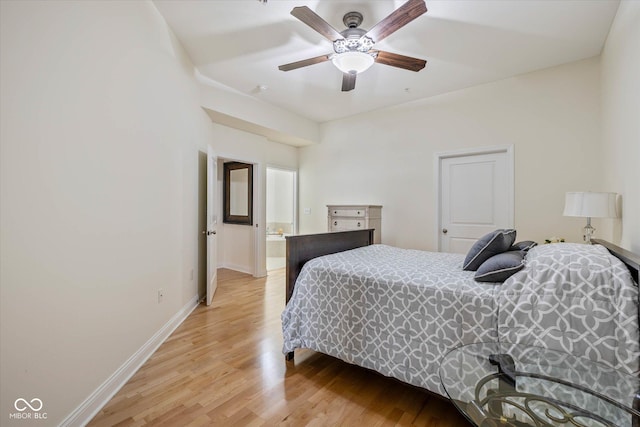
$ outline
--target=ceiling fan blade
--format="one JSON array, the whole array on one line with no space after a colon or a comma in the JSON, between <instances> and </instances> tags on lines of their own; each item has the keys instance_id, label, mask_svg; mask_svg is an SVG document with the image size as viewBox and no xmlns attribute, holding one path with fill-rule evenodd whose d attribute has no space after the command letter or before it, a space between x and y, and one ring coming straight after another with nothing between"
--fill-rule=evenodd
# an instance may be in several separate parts
<instances>
[{"instance_id":1,"label":"ceiling fan blade","mask_svg":"<svg viewBox=\"0 0 640 427\"><path fill-rule=\"evenodd\" d=\"M409 70L416 72L422 70L426 65L426 60L410 57L394 53L383 51L374 51L377 52L377 56L374 62Z\"/></svg>"},{"instance_id":2,"label":"ceiling fan blade","mask_svg":"<svg viewBox=\"0 0 640 427\"><path fill-rule=\"evenodd\" d=\"M409 0L377 24L362 37L369 37L376 43L380 41L426 12L427 8L424 0Z\"/></svg>"},{"instance_id":3,"label":"ceiling fan blade","mask_svg":"<svg viewBox=\"0 0 640 427\"><path fill-rule=\"evenodd\" d=\"M347 73L343 73L342 87L342 91L350 91L354 89L355 87L356 78L357 74L356 72L351 72Z\"/></svg>"},{"instance_id":4,"label":"ceiling fan blade","mask_svg":"<svg viewBox=\"0 0 640 427\"><path fill-rule=\"evenodd\" d=\"M306 6L301 6L299 7L294 7L290 14L292 15L328 39L332 42L344 37L328 23L318 15Z\"/></svg>"},{"instance_id":5,"label":"ceiling fan blade","mask_svg":"<svg viewBox=\"0 0 640 427\"><path fill-rule=\"evenodd\" d=\"M324 62L329 60L331 54L322 55L317 57L311 58L287 64L281 65L277 68L282 71L288 71L303 67L320 63Z\"/></svg>"}]
</instances>

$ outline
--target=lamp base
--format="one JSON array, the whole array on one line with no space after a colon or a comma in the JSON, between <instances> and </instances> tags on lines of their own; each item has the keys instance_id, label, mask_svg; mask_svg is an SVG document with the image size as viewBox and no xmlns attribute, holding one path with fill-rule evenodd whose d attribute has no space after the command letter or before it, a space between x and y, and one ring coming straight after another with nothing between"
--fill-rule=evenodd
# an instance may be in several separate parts
<instances>
[{"instance_id":1,"label":"lamp base","mask_svg":"<svg viewBox=\"0 0 640 427\"><path fill-rule=\"evenodd\" d=\"M587 224L584 228L584 231L583 238L586 244L593 244L591 240L593 235L595 231L595 228L591 226L591 219L589 216L587 219Z\"/></svg>"}]
</instances>

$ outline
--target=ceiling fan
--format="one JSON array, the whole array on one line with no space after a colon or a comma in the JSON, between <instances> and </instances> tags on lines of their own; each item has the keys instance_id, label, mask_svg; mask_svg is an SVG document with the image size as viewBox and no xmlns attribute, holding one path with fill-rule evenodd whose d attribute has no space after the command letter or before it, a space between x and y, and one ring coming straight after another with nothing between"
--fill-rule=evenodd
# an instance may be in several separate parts
<instances>
[{"instance_id":1,"label":"ceiling fan","mask_svg":"<svg viewBox=\"0 0 640 427\"><path fill-rule=\"evenodd\" d=\"M355 88L356 76L370 67L374 62L417 72L424 68L426 64L424 60L384 51L373 49L374 45L426 12L427 10L424 0L409 0L369 30L359 28L364 16L358 12L349 12L344 15L343 21L347 28L340 33L318 15L306 6L296 7L291 11L292 15L322 35L333 43L334 52L316 57L278 66L281 71L288 71L331 60L335 66L343 72L342 91L349 91Z\"/></svg>"}]
</instances>

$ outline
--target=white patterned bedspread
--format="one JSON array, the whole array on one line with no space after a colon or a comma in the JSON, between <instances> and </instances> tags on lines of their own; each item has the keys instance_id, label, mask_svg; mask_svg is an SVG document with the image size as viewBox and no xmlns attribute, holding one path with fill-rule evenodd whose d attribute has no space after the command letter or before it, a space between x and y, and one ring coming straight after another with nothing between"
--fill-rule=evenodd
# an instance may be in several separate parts
<instances>
[{"instance_id":1,"label":"white patterned bedspread","mask_svg":"<svg viewBox=\"0 0 640 427\"><path fill-rule=\"evenodd\" d=\"M525 268L504 282L498 295L499 301L498 337L500 341L538 346L563 351L601 363L637 376L640 351L638 315L638 289L625 265L600 245L563 243L537 246L528 253Z\"/></svg>"},{"instance_id":2,"label":"white patterned bedspread","mask_svg":"<svg viewBox=\"0 0 640 427\"><path fill-rule=\"evenodd\" d=\"M462 271L464 255L403 249L382 245L374 245L313 259L306 263L299 276L291 299L282 315L285 353L301 348L312 349L444 395L438 375L440 360L447 350L463 344L481 341L495 341L497 313L494 294L498 288L493 284L480 284L473 279L474 272Z\"/></svg>"},{"instance_id":3,"label":"white patterned bedspread","mask_svg":"<svg viewBox=\"0 0 640 427\"><path fill-rule=\"evenodd\" d=\"M625 266L600 246L561 244L551 244L534 247L527 255L525 268L502 284L476 282L473 278L475 272L461 271L464 255L403 249L382 245L373 245L314 259L306 263L299 276L291 299L282 314L285 354L301 347L312 349L444 395L438 373L441 358L450 350L463 344L498 341L527 344L562 350L630 372L637 372L640 347L638 333L638 290Z\"/></svg>"}]
</instances>

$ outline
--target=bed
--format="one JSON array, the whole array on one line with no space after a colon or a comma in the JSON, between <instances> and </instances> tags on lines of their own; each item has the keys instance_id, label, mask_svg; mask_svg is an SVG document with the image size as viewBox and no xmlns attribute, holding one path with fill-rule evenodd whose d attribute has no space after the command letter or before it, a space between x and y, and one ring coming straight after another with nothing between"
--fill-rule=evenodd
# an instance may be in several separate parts
<instances>
[{"instance_id":1,"label":"bed","mask_svg":"<svg viewBox=\"0 0 640 427\"><path fill-rule=\"evenodd\" d=\"M501 283L492 282L480 283L475 280L473 271L462 271L464 255L411 250L373 244L373 230L354 231L287 237L286 306L282 314L284 343L283 350L288 361L293 359L295 349L306 348L329 355L444 396L438 373L440 361L446 352L460 345L478 342L514 342L557 349L588 358L635 374L639 373L640 345L638 318L638 256L605 242L597 241L600 245L554 244L535 247L527 254L523 269Z\"/></svg>"}]
</instances>

